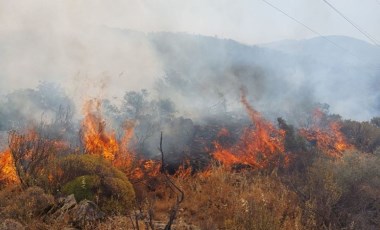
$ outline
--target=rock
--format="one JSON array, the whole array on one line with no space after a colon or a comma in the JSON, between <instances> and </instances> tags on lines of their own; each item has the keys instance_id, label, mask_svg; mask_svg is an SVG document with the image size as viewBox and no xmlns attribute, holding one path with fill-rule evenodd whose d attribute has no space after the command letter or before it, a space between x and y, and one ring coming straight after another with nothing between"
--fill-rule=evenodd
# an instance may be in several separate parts
<instances>
[{"instance_id":1,"label":"rock","mask_svg":"<svg viewBox=\"0 0 380 230\"><path fill-rule=\"evenodd\" d=\"M58 199L58 201L56 205L50 210L45 218L47 222L63 222L67 223L71 220L70 219L69 211L77 205L76 199L75 198L73 194L72 194L68 196L67 197Z\"/></svg>"},{"instance_id":2,"label":"rock","mask_svg":"<svg viewBox=\"0 0 380 230\"><path fill-rule=\"evenodd\" d=\"M97 221L102 219L106 216L105 215L94 202L87 200L83 200L78 204L70 211L71 221L73 225L80 228L84 228L86 226L90 226Z\"/></svg>"},{"instance_id":3,"label":"rock","mask_svg":"<svg viewBox=\"0 0 380 230\"><path fill-rule=\"evenodd\" d=\"M71 225L81 229L87 227L92 226L99 220L104 219L105 215L94 202L87 200L82 200L78 204L73 194L63 198L59 199L57 203L48 213L45 218L45 221L51 223L55 222L56 223L58 222Z\"/></svg>"},{"instance_id":4,"label":"rock","mask_svg":"<svg viewBox=\"0 0 380 230\"><path fill-rule=\"evenodd\" d=\"M65 198L62 198L64 199L58 201L59 204L61 204L61 208L59 208L63 211L67 211L76 206L77 204L77 202L74 195L72 194L70 195Z\"/></svg>"},{"instance_id":5,"label":"rock","mask_svg":"<svg viewBox=\"0 0 380 230\"><path fill-rule=\"evenodd\" d=\"M25 228L22 224L15 220L11 219L7 219L1 224L0 225L0 230L24 230Z\"/></svg>"}]
</instances>

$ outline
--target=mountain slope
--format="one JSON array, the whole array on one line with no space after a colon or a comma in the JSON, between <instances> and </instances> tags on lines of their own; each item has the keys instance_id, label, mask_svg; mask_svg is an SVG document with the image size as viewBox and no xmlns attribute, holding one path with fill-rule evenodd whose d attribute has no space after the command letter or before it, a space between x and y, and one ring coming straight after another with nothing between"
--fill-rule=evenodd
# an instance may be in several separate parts
<instances>
[{"instance_id":1,"label":"mountain slope","mask_svg":"<svg viewBox=\"0 0 380 230\"><path fill-rule=\"evenodd\" d=\"M251 96L251 100L257 108L275 116L289 116L293 113L309 109L317 103L328 103L332 112L340 114L345 117L359 120L368 119L378 114L379 108L379 75L380 53L378 48L362 41L347 37L333 36L327 38L340 45L335 46L321 37L298 41L286 41L256 46L249 46L230 40L185 34L161 33L147 34L159 58L163 61L166 74L166 87L161 91L169 97L180 98L185 105L193 104L197 108L204 110L208 108L202 103L198 103L197 98L203 102L210 100L216 103L220 97L234 108L233 101L238 101L239 90L242 86L246 88Z\"/></svg>"}]
</instances>

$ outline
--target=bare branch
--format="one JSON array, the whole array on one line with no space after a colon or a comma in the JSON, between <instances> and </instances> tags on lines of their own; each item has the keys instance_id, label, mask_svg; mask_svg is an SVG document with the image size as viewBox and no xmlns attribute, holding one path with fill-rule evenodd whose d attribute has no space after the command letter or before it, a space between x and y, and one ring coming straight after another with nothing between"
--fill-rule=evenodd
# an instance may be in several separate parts
<instances>
[{"instance_id":1,"label":"bare branch","mask_svg":"<svg viewBox=\"0 0 380 230\"><path fill-rule=\"evenodd\" d=\"M170 188L174 191L175 189L177 192L177 197L175 205L172 208L170 213L168 222L165 227L164 229L166 230L170 230L173 223L176 217L179 207L179 205L183 202L184 198L184 193L170 178L165 169L165 165L163 148L162 146L163 138L163 134L161 131L160 141L160 145L159 149L161 154L161 172L165 177L168 183Z\"/></svg>"}]
</instances>

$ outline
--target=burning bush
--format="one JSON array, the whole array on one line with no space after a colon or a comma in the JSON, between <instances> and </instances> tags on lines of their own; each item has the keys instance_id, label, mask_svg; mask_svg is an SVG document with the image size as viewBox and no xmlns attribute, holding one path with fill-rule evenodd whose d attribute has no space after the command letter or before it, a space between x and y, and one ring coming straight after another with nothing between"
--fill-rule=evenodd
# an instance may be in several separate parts
<instances>
[{"instance_id":1,"label":"burning bush","mask_svg":"<svg viewBox=\"0 0 380 230\"><path fill-rule=\"evenodd\" d=\"M218 142L215 142L215 150L212 154L214 158L229 167L236 165L244 165L249 167L261 169L264 168L272 168L286 164L287 156L285 155L284 140L285 134L283 130L278 129L270 122L264 119L259 112L256 111L248 102L244 93L242 93L241 101L245 108L254 127L249 127L245 128L237 144L229 148L224 148L222 144ZM228 135L228 130L222 129L218 136L221 137Z\"/></svg>"},{"instance_id":2,"label":"burning bush","mask_svg":"<svg viewBox=\"0 0 380 230\"><path fill-rule=\"evenodd\" d=\"M97 202L101 208L111 214L118 213L125 213L133 206L135 195L133 188L125 174L114 167L106 160L102 156L90 155L70 155L58 161L59 168L57 173L57 177L61 183L62 187L62 192L68 195L73 193L78 200L87 199Z\"/></svg>"},{"instance_id":3,"label":"burning bush","mask_svg":"<svg viewBox=\"0 0 380 230\"><path fill-rule=\"evenodd\" d=\"M315 110L311 123L298 129L279 117L277 126L265 118L249 104L243 93L241 100L251 122L241 120L198 124L187 118L175 118L174 113L166 114L163 124L158 122L161 118L150 122L156 115L144 115L145 125L142 121L140 95L129 94L129 102L138 107L126 107L138 120L127 120L128 116L119 116L118 129L111 126L113 119L104 118L100 100L92 100L85 104L84 115L75 141L71 142L62 135L53 135L42 128L9 133L9 150L0 155L0 183L7 184L19 181L23 190L15 190L8 195L0 194L0 214L7 213L4 217L24 219L37 218L50 203L51 196L44 194L36 185L56 196L73 194L78 201L86 199L93 201L108 214L127 214L136 226L146 222L146 227L154 229L154 221L166 220L169 209L169 223L187 221L204 229L296 229L347 228L351 226L364 229L380 225L379 216L379 158L376 154L346 153L353 145L367 152L375 152L379 148L377 123L342 122L339 118L328 115L319 110ZM168 133L169 140L163 147L161 134L160 147L161 161L154 152L145 150L156 148L156 142L147 144L148 139L153 139L159 128ZM21 202L28 202L24 196L30 196L33 200L25 206L31 211L20 209ZM129 212L132 207L136 209L134 215ZM144 111L151 103L144 103ZM16 200L15 192L21 194ZM185 161L186 155L191 156Z\"/></svg>"},{"instance_id":4,"label":"burning bush","mask_svg":"<svg viewBox=\"0 0 380 230\"><path fill-rule=\"evenodd\" d=\"M0 188L7 185L16 183L18 182L18 178L16 172L13 159L11 154L9 150L7 150L1 153L0 151Z\"/></svg>"}]
</instances>

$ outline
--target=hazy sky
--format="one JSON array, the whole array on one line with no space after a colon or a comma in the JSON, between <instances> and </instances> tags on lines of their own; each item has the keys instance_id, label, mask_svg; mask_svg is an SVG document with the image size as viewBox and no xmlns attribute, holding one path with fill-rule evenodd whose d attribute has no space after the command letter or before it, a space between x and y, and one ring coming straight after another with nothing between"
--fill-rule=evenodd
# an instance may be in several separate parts
<instances>
[{"instance_id":1,"label":"hazy sky","mask_svg":"<svg viewBox=\"0 0 380 230\"><path fill-rule=\"evenodd\" d=\"M57 30L63 28L67 29L80 26L97 25L105 25L113 27L133 29L143 31L177 31L230 38L246 43L263 43L281 39L310 37L316 35L275 10L260 0L115 0L111 1L97 0L68 0L62 1L40 0L30 0L18 1L0 0L0 31L4 33L31 28L39 24ZM367 39L330 8L321 0L267 0L312 28L324 35L346 35L365 40ZM329 0L334 5L368 33L380 41L380 0Z\"/></svg>"}]
</instances>

